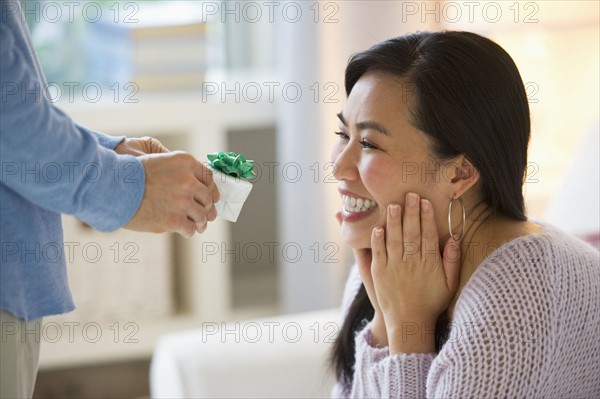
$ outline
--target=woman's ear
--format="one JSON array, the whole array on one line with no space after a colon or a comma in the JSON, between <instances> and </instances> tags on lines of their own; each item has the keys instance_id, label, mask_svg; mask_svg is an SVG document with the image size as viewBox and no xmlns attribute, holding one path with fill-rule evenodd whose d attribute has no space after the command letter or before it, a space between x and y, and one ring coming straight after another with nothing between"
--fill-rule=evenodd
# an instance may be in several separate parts
<instances>
[{"instance_id":1,"label":"woman's ear","mask_svg":"<svg viewBox=\"0 0 600 399\"><path fill-rule=\"evenodd\" d=\"M454 169L454 173L448 173L448 175L452 176L450 180L452 191L455 197L457 198L461 196L474 186L476 185L479 180L480 176L479 172L465 156L461 155L454 161L450 164L450 168Z\"/></svg>"}]
</instances>

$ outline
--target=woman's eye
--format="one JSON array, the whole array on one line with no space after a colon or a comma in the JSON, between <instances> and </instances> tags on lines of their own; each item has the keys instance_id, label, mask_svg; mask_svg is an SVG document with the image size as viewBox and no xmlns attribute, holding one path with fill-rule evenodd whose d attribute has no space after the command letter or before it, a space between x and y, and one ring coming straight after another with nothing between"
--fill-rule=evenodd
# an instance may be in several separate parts
<instances>
[{"instance_id":1,"label":"woman's eye","mask_svg":"<svg viewBox=\"0 0 600 399\"><path fill-rule=\"evenodd\" d=\"M363 139L359 142L362 148L371 149L379 149L378 147L374 145ZM349 140L349 136L343 132L341 131L337 131L339 132L333 132L339 137L340 141L345 141Z\"/></svg>"},{"instance_id":2,"label":"woman's eye","mask_svg":"<svg viewBox=\"0 0 600 399\"><path fill-rule=\"evenodd\" d=\"M349 138L346 134L340 131L336 132L333 132L338 136L340 140L348 140Z\"/></svg>"},{"instance_id":3,"label":"woman's eye","mask_svg":"<svg viewBox=\"0 0 600 399\"><path fill-rule=\"evenodd\" d=\"M360 141L360 144L362 148L373 149L378 149L378 147L374 145L373 145L364 139Z\"/></svg>"}]
</instances>

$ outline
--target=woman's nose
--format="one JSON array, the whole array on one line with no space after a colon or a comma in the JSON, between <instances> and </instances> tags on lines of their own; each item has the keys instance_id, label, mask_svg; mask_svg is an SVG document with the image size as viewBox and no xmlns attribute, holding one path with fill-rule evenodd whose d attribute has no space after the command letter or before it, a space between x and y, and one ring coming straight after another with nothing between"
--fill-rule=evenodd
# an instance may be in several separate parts
<instances>
[{"instance_id":1,"label":"woman's nose","mask_svg":"<svg viewBox=\"0 0 600 399\"><path fill-rule=\"evenodd\" d=\"M333 154L333 159L334 167L333 176L338 180L345 180L350 181L357 180L359 175L358 173L356 156L353 152L353 150L350 145L346 145L338 152Z\"/></svg>"}]
</instances>

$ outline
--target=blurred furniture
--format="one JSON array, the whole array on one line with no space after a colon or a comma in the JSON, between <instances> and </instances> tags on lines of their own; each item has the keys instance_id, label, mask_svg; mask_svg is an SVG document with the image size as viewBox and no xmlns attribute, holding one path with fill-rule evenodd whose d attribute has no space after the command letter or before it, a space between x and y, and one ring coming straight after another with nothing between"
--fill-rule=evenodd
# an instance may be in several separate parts
<instances>
[{"instance_id":1,"label":"blurred furniture","mask_svg":"<svg viewBox=\"0 0 600 399\"><path fill-rule=\"evenodd\" d=\"M275 397L279 398L294 397L329 397L334 381L333 374L328 364L329 353L339 330L340 309L329 309L233 323L205 323L199 328L163 335L158 339L151 366L150 383L152 398L218 397Z\"/></svg>"}]
</instances>

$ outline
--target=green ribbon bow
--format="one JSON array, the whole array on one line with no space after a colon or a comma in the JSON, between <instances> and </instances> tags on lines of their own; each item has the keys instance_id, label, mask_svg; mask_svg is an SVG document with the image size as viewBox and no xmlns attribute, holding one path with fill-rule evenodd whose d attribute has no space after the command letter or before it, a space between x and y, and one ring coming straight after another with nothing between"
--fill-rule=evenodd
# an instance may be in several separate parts
<instances>
[{"instance_id":1,"label":"green ribbon bow","mask_svg":"<svg viewBox=\"0 0 600 399\"><path fill-rule=\"evenodd\" d=\"M237 154L234 152L218 152L210 154L206 154L210 162L209 164L213 169L234 177L239 177L245 179L251 179L256 177L254 170L254 160L246 160L242 154Z\"/></svg>"}]
</instances>

